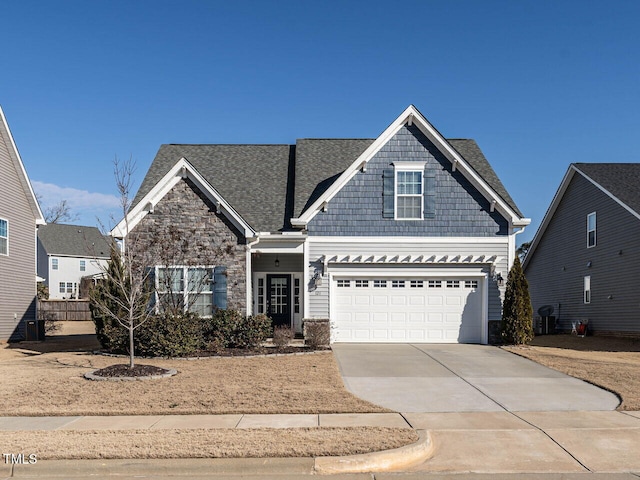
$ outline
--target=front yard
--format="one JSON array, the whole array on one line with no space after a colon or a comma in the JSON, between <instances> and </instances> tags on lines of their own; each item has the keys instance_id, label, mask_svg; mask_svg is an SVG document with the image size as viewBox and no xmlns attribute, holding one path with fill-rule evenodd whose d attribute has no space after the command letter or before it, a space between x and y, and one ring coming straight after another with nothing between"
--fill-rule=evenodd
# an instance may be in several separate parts
<instances>
[{"instance_id":1,"label":"front yard","mask_svg":"<svg viewBox=\"0 0 640 480\"><path fill-rule=\"evenodd\" d=\"M536 337L530 346L518 347L503 347L506 349L541 364L596 385L600 386L617 394L622 398L618 410L640 411L640 339L597 336L580 337L573 335L560 334L558 335L545 335Z\"/></svg>"},{"instance_id":2,"label":"front yard","mask_svg":"<svg viewBox=\"0 0 640 480\"><path fill-rule=\"evenodd\" d=\"M87 353L99 346L90 333L92 324L73 322L65 325L60 333L41 343L24 343L0 347L0 416L115 415L260 413L350 413L383 412L387 410L359 399L345 389L331 352L287 356L212 358L196 360L138 360L146 363L178 370L178 375L160 380L119 382L86 380L81 376L87 371L128 360ZM0 448L3 452L34 452L42 459L244 457L345 455L390 449L414 442L418 437L414 430L397 428L354 427L350 428L157 430L69 431L36 431L2 432Z\"/></svg>"}]
</instances>

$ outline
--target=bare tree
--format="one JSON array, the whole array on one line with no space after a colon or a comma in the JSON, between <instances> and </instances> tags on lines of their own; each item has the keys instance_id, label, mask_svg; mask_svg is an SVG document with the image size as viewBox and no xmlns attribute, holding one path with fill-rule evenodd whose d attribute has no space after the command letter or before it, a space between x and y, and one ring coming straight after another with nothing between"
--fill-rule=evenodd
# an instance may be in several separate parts
<instances>
[{"instance_id":1,"label":"bare tree","mask_svg":"<svg viewBox=\"0 0 640 480\"><path fill-rule=\"evenodd\" d=\"M189 311L205 316L214 313L215 281L224 282L226 295L226 269L217 265L227 255L232 254L235 247L231 240L219 239L215 245L211 245L206 236L198 235L195 228L181 229L175 226L171 215L154 214L144 228L132 233L128 215L131 207L130 188L135 166L131 160L122 163L117 158L114 162L114 172L124 220L124 237L120 248L114 247L109 265L102 270L103 279L91 295L93 311L128 331L129 367L134 368L134 333L155 314L160 312L175 316Z\"/></svg>"},{"instance_id":2,"label":"bare tree","mask_svg":"<svg viewBox=\"0 0 640 480\"><path fill-rule=\"evenodd\" d=\"M103 269L103 280L92 296L92 306L103 317L114 321L122 327L128 330L129 343L129 367L133 369L135 365L134 346L134 332L150 318L153 312L149 307L150 294L149 283L150 270L146 267L148 261L144 250L129 244L129 238L126 238L120 248L114 245L109 266ZM123 162L116 158L114 162L114 174L125 224L125 231L129 233L129 222L128 213L131 206L130 193L133 174L135 170L135 165L131 159ZM131 237L134 242L136 237Z\"/></svg>"},{"instance_id":3,"label":"bare tree","mask_svg":"<svg viewBox=\"0 0 640 480\"><path fill-rule=\"evenodd\" d=\"M70 223L77 220L78 216L71 213L71 209L66 199L61 201L55 205L48 207L44 209L43 214L44 218L47 223L59 224L60 223ZM41 201L41 197L38 195L38 201Z\"/></svg>"}]
</instances>

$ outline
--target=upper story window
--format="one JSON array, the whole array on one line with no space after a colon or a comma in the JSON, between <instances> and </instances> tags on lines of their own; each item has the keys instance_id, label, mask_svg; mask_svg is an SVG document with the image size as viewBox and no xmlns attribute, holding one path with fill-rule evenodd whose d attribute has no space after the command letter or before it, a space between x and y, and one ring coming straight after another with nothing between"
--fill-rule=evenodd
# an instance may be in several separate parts
<instances>
[{"instance_id":1,"label":"upper story window","mask_svg":"<svg viewBox=\"0 0 640 480\"><path fill-rule=\"evenodd\" d=\"M84 272L85 270L86 272L86 261L84 260L80 260L80 271Z\"/></svg>"},{"instance_id":2,"label":"upper story window","mask_svg":"<svg viewBox=\"0 0 640 480\"><path fill-rule=\"evenodd\" d=\"M52 270L58 270L59 262L57 258L52 258L51 261L51 266Z\"/></svg>"},{"instance_id":3,"label":"upper story window","mask_svg":"<svg viewBox=\"0 0 640 480\"><path fill-rule=\"evenodd\" d=\"M9 244L8 237L8 221L4 219L0 219L0 255L8 255L8 242Z\"/></svg>"},{"instance_id":4,"label":"upper story window","mask_svg":"<svg viewBox=\"0 0 640 480\"><path fill-rule=\"evenodd\" d=\"M596 213L594 212L587 215L587 249L596 245Z\"/></svg>"},{"instance_id":5,"label":"upper story window","mask_svg":"<svg viewBox=\"0 0 640 480\"><path fill-rule=\"evenodd\" d=\"M383 218L387 218L399 220L421 220L427 218L434 218L435 212L435 171L425 170L426 162L410 161L394 161L391 168L383 170Z\"/></svg>"},{"instance_id":6,"label":"upper story window","mask_svg":"<svg viewBox=\"0 0 640 480\"><path fill-rule=\"evenodd\" d=\"M423 186L422 171L396 171L396 219L422 219L423 203L422 204L423 192Z\"/></svg>"}]
</instances>

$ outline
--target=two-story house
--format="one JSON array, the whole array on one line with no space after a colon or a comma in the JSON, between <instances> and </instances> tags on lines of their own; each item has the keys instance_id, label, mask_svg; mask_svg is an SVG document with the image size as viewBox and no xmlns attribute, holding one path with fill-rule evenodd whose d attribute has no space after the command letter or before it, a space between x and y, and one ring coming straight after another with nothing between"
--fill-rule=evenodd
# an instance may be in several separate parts
<instances>
[{"instance_id":1,"label":"two-story house","mask_svg":"<svg viewBox=\"0 0 640 480\"><path fill-rule=\"evenodd\" d=\"M11 341L25 339L25 326L36 323L36 227L44 223L44 219L2 109L0 107L0 341Z\"/></svg>"},{"instance_id":2,"label":"two-story house","mask_svg":"<svg viewBox=\"0 0 640 480\"><path fill-rule=\"evenodd\" d=\"M294 145L163 145L158 152L134 200L128 216L111 233L124 239L125 248L135 243L128 239L151 239L170 228L198 241L191 247L189 263L170 267L178 276L173 293L186 299L198 294L197 311L207 314L214 308L235 308L245 313L268 313L276 324L290 325L300 333L304 319L329 319L333 342L464 342L487 343L489 323L500 321L503 284L515 255L515 237L528 223L473 140L445 139L414 106L410 106L374 139L301 139ZM190 292L189 282L206 274L210 280L205 292ZM205 253L226 246L214 262L208 261ZM156 280L167 274L166 265L154 264Z\"/></svg>"},{"instance_id":3,"label":"two-story house","mask_svg":"<svg viewBox=\"0 0 640 480\"><path fill-rule=\"evenodd\" d=\"M640 235L640 163L576 163L570 165L531 245L523 265L529 284L534 311L546 305L553 306L560 330L570 330L578 322L588 320L588 330L601 333L640 333L640 302L632 280L637 275L640 258L638 246Z\"/></svg>"},{"instance_id":4,"label":"two-story house","mask_svg":"<svg viewBox=\"0 0 640 480\"><path fill-rule=\"evenodd\" d=\"M48 224L38 228L37 270L40 277L44 279L49 291L49 299L77 299L85 296L80 287L83 278L90 278L101 275L106 268L110 255L110 244L108 239L95 227L59 224Z\"/></svg>"}]
</instances>

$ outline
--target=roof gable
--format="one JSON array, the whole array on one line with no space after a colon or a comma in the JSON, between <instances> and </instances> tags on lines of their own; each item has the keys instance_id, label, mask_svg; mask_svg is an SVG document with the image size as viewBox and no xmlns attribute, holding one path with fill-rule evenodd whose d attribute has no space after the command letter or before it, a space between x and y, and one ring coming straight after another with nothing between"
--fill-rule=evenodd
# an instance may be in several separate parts
<instances>
[{"instance_id":1,"label":"roof gable","mask_svg":"<svg viewBox=\"0 0 640 480\"><path fill-rule=\"evenodd\" d=\"M98 228L94 227L60 224L52 224L42 225L38 230L38 239L48 255L53 255L83 257L109 258L110 254L110 245L108 241Z\"/></svg>"},{"instance_id":2,"label":"roof gable","mask_svg":"<svg viewBox=\"0 0 640 480\"><path fill-rule=\"evenodd\" d=\"M246 237L254 237L256 232L238 213L229 203L185 158L181 158L174 164L164 176L157 181L147 193L143 195L139 193L136 197L137 201L128 212L125 218L118 223L111 231L111 235L120 238L126 237L131 230L148 214L153 212L156 204L180 181L187 178L191 180L200 191L206 195L213 204L217 206L219 212L226 216L237 229Z\"/></svg>"},{"instance_id":3,"label":"roof gable","mask_svg":"<svg viewBox=\"0 0 640 480\"><path fill-rule=\"evenodd\" d=\"M515 226L527 226L531 220L523 218L510 197L475 143L458 143L458 147L466 151L473 160L469 161L431 125L414 106L411 105L347 167L331 185L296 218L292 219L292 224L296 226L304 226L339 192L360 169L365 168L367 164L386 143L405 125L416 125L452 164L454 169L460 170L471 183ZM476 169L480 169L491 178L491 183ZM476 164L476 168L472 167L472 162Z\"/></svg>"},{"instance_id":4,"label":"roof gable","mask_svg":"<svg viewBox=\"0 0 640 480\"><path fill-rule=\"evenodd\" d=\"M10 158L19 177L20 182L37 224L44 224L45 222L43 215L30 182L12 135L2 109L0 106L0 139L6 146Z\"/></svg>"},{"instance_id":5,"label":"roof gable","mask_svg":"<svg viewBox=\"0 0 640 480\"><path fill-rule=\"evenodd\" d=\"M193 145L171 144L161 146L141 185L132 203L134 208L181 159L185 159L193 171L197 171L210 187L214 189L244 221L255 231L279 231L286 227L285 212L291 209L288 204L287 192L291 181L289 169L290 158L294 153L293 147L286 145Z\"/></svg>"},{"instance_id":6,"label":"roof gable","mask_svg":"<svg viewBox=\"0 0 640 480\"><path fill-rule=\"evenodd\" d=\"M526 268L561 202L568 187L575 174L580 175L637 218L640 219L640 163L573 163L569 167L549 207L546 212L540 225L532 241L523 265Z\"/></svg>"}]
</instances>

